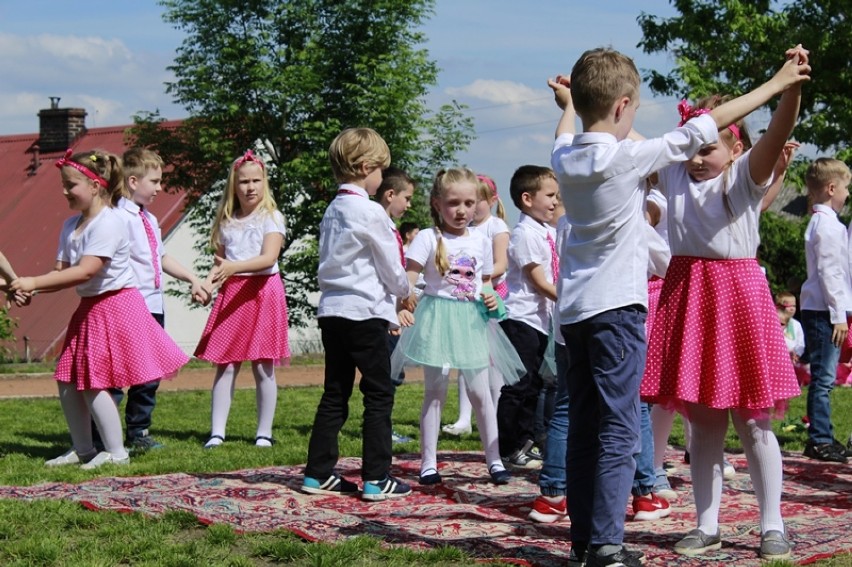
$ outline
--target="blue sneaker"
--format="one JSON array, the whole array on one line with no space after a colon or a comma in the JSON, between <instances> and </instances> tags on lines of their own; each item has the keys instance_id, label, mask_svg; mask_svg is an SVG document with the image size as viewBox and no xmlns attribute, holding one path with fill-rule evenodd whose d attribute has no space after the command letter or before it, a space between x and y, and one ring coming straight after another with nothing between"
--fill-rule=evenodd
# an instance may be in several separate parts
<instances>
[{"instance_id":1,"label":"blue sneaker","mask_svg":"<svg viewBox=\"0 0 852 567\"><path fill-rule=\"evenodd\" d=\"M365 481L361 499L369 501L382 501L393 498L398 498L408 496L412 491L410 486L396 479L387 473L383 479L376 481Z\"/></svg>"},{"instance_id":2,"label":"blue sneaker","mask_svg":"<svg viewBox=\"0 0 852 567\"><path fill-rule=\"evenodd\" d=\"M392 443L396 444L407 443L414 440L410 437L406 436L396 432L397 431L392 431Z\"/></svg>"},{"instance_id":3,"label":"blue sneaker","mask_svg":"<svg viewBox=\"0 0 852 567\"><path fill-rule=\"evenodd\" d=\"M317 479L311 477L305 476L303 480L302 491L308 494L312 494L336 496L350 496L358 493L358 486L342 477L336 473L332 473L330 477L323 482Z\"/></svg>"}]
</instances>

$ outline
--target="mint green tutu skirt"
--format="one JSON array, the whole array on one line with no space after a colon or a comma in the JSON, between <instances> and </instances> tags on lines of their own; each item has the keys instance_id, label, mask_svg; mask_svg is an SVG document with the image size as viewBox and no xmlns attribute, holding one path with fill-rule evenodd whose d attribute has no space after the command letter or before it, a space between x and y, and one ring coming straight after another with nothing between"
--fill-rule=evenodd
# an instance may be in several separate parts
<instances>
[{"instance_id":1,"label":"mint green tutu skirt","mask_svg":"<svg viewBox=\"0 0 852 567\"><path fill-rule=\"evenodd\" d=\"M515 384L526 372L513 346L499 325L489 325L485 308L478 302L468 302L423 295L414 313L415 325L403 329L399 341L391 357L391 375L395 376L406 366L427 366L445 369L445 374L451 369L458 369L467 377L493 366L502 374L505 384Z\"/></svg>"}]
</instances>

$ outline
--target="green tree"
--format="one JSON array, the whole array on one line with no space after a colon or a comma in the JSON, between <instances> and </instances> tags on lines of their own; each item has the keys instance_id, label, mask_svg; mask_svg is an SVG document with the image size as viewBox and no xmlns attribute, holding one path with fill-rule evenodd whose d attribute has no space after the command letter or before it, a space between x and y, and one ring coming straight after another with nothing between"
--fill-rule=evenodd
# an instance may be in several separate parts
<instances>
[{"instance_id":1,"label":"green tree","mask_svg":"<svg viewBox=\"0 0 852 567\"><path fill-rule=\"evenodd\" d=\"M316 289L318 221L337 189L327 161L327 149L334 136L346 127L368 126L377 130L390 145L393 164L409 171L420 180L421 190L426 190L436 169L449 163L472 139L473 125L461 106L448 106L429 114L424 100L429 88L437 83L437 68L421 45L424 39L418 28L433 10L433 0L294 0L280 3L266 0L163 0L165 19L187 34L171 67L176 81L167 84L167 92L188 110L190 117L178 124L164 121L158 112L141 113L131 134L134 142L152 147L175 167L167 172L167 185L188 190L192 201L191 224L207 235L229 163L249 147L261 151L267 160L270 182L277 201L288 221L288 235L283 267L292 321L297 324L314 315L307 296Z\"/></svg>"},{"instance_id":2,"label":"green tree","mask_svg":"<svg viewBox=\"0 0 852 567\"><path fill-rule=\"evenodd\" d=\"M17 324L16 320L9 315L8 309L4 307L0 307L0 361L8 359L14 358L14 346L15 341L14 330ZM6 294L0 294L4 300Z\"/></svg>"},{"instance_id":3,"label":"green tree","mask_svg":"<svg viewBox=\"0 0 852 567\"><path fill-rule=\"evenodd\" d=\"M758 253L758 258L766 270L766 275L773 293L784 291L798 292L798 289L807 276L805 255L804 232L810 217L796 220L790 220L771 212L766 212L761 215L759 228L761 241Z\"/></svg>"},{"instance_id":4,"label":"green tree","mask_svg":"<svg viewBox=\"0 0 852 567\"><path fill-rule=\"evenodd\" d=\"M637 18L644 36L639 45L646 53L665 52L674 54L675 68L666 75L652 69L643 72L654 93L695 97L714 93L743 94L769 79L783 63L784 50L798 43L809 49L812 66L812 80L804 86L799 123L794 134L799 141L813 144L823 151L833 151L848 161L851 157L847 135L852 128L852 108L848 98L852 88L852 72L849 65L849 54L852 49L852 27L847 20L852 6L849 0L671 0L680 15L668 19L643 13Z\"/></svg>"}]
</instances>

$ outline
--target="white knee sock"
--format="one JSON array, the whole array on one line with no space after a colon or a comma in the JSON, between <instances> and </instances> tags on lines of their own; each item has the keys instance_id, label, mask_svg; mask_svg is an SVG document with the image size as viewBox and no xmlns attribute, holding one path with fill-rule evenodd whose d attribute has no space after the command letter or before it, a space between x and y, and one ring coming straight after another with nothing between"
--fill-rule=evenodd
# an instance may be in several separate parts
<instances>
[{"instance_id":1,"label":"white knee sock","mask_svg":"<svg viewBox=\"0 0 852 567\"><path fill-rule=\"evenodd\" d=\"M650 414L654 446L654 451L653 464L655 469L659 469L663 467L665 454L675 415L675 411L661 407L660 405L652 405Z\"/></svg>"},{"instance_id":2,"label":"white knee sock","mask_svg":"<svg viewBox=\"0 0 852 567\"><path fill-rule=\"evenodd\" d=\"M232 363L230 364L217 366L217 369L212 390L211 413L211 435L217 435L225 438L226 427L234 391L236 376L240 369L241 363Z\"/></svg>"},{"instance_id":3,"label":"white knee sock","mask_svg":"<svg viewBox=\"0 0 852 567\"><path fill-rule=\"evenodd\" d=\"M471 427L471 421L472 405L467 390L467 386L460 370L458 373L458 391L459 415L457 420L454 425L460 429Z\"/></svg>"},{"instance_id":4,"label":"white knee sock","mask_svg":"<svg viewBox=\"0 0 852 567\"><path fill-rule=\"evenodd\" d=\"M502 389L505 383L503 376L496 368L490 366L489 370L490 390L491 392L492 404L495 409L497 408Z\"/></svg>"},{"instance_id":5,"label":"white knee sock","mask_svg":"<svg viewBox=\"0 0 852 567\"><path fill-rule=\"evenodd\" d=\"M486 461L490 472L491 466L499 466L500 471L504 468L499 454L498 430L496 416L496 408L493 404L491 395L488 369L474 373L461 380L467 383L467 393L476 414L477 423L481 441L484 449Z\"/></svg>"},{"instance_id":6,"label":"white knee sock","mask_svg":"<svg viewBox=\"0 0 852 567\"><path fill-rule=\"evenodd\" d=\"M92 438L91 421L91 414L82 392L77 390L75 385L63 382L57 382L59 391L59 398L69 431L74 451L84 457L93 456L95 452Z\"/></svg>"},{"instance_id":7,"label":"white knee sock","mask_svg":"<svg viewBox=\"0 0 852 567\"><path fill-rule=\"evenodd\" d=\"M128 454L123 443L122 421L114 401L107 390L85 390L83 394L104 445L105 450L118 458L126 458Z\"/></svg>"},{"instance_id":8,"label":"white knee sock","mask_svg":"<svg viewBox=\"0 0 852 567\"><path fill-rule=\"evenodd\" d=\"M272 360L253 361L252 367L256 385L256 399L258 416L257 437L272 437L272 428L276 408L278 391Z\"/></svg>"},{"instance_id":9,"label":"white knee sock","mask_svg":"<svg viewBox=\"0 0 852 567\"><path fill-rule=\"evenodd\" d=\"M430 469L437 470L437 446L442 408L445 401L448 387L448 377L442 374L441 368L429 367L424 367L424 398L421 413L420 425L421 443L421 474Z\"/></svg>"},{"instance_id":10,"label":"white knee sock","mask_svg":"<svg viewBox=\"0 0 852 567\"><path fill-rule=\"evenodd\" d=\"M772 431L769 418L753 419L746 419L737 412L732 410L732 420L743 446L748 463L751 480L760 509L761 534L773 529L784 532L784 525L780 509L783 467L781 454L777 439Z\"/></svg>"},{"instance_id":11,"label":"white knee sock","mask_svg":"<svg viewBox=\"0 0 852 567\"><path fill-rule=\"evenodd\" d=\"M714 535L719 529L718 519L721 502L723 475L724 442L728 424L728 410L715 409L696 404L689 404L688 416L691 423L694 442L690 448L690 464L695 502L699 529L708 535Z\"/></svg>"}]
</instances>

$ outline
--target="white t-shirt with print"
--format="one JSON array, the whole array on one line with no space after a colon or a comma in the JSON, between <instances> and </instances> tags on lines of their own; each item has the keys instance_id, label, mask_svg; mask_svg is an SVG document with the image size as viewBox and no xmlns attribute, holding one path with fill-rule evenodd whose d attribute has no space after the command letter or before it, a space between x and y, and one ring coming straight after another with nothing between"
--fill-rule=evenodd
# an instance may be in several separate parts
<instances>
[{"instance_id":1,"label":"white t-shirt with print","mask_svg":"<svg viewBox=\"0 0 852 567\"><path fill-rule=\"evenodd\" d=\"M286 237L286 230L284 217L282 213L276 210L271 212L256 210L251 214L241 219L233 218L222 224L220 235L220 241L225 250L225 258L230 261L244 261L260 256L265 235L271 233L279 233ZM280 269L277 262L267 270L237 274L238 275L268 275L278 273Z\"/></svg>"},{"instance_id":2,"label":"white t-shirt with print","mask_svg":"<svg viewBox=\"0 0 852 567\"><path fill-rule=\"evenodd\" d=\"M465 236L457 236L445 233L441 236L449 263L449 268L443 276L438 271L434 261L437 248L436 229L420 230L406 252L406 257L424 266L425 294L450 299L465 301L474 301L479 299L482 288L482 275L490 276L493 270L492 243L480 231L468 230Z\"/></svg>"}]
</instances>

